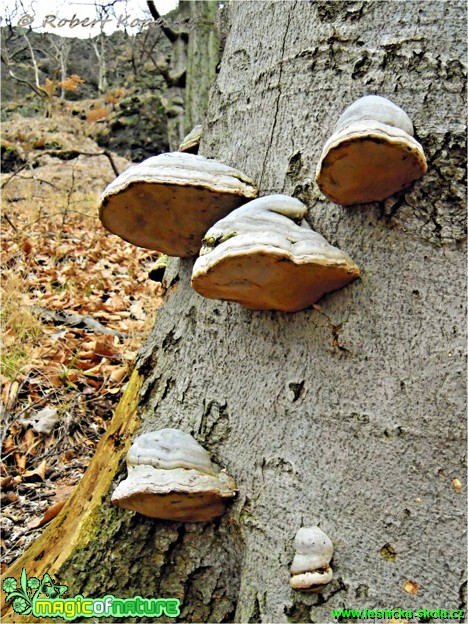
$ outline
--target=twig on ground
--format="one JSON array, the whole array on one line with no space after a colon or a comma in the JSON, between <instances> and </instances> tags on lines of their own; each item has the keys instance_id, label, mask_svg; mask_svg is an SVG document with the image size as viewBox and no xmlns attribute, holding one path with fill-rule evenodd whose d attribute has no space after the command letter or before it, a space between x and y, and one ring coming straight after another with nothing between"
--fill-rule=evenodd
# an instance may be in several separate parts
<instances>
[{"instance_id":1,"label":"twig on ground","mask_svg":"<svg viewBox=\"0 0 468 624\"><path fill-rule=\"evenodd\" d=\"M18 230L17 228L10 219L6 213L3 213L2 216L8 223L13 229L17 234Z\"/></svg>"},{"instance_id":2,"label":"twig on ground","mask_svg":"<svg viewBox=\"0 0 468 624\"><path fill-rule=\"evenodd\" d=\"M40 178L37 177L33 175L30 177L18 175L17 177L24 180L34 180L34 181L48 185L59 191L61 190L58 186L47 180Z\"/></svg>"}]
</instances>

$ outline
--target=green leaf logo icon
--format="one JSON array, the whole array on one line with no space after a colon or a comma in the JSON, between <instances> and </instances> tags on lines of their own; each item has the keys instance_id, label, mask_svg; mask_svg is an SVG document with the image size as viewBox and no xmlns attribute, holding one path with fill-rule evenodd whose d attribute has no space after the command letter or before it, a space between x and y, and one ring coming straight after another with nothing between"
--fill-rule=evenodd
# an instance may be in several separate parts
<instances>
[{"instance_id":1,"label":"green leaf logo icon","mask_svg":"<svg viewBox=\"0 0 468 624\"><path fill-rule=\"evenodd\" d=\"M28 580L27 584L28 588L33 589L38 589L40 585L40 580L34 577L32 577Z\"/></svg>"},{"instance_id":2,"label":"green leaf logo icon","mask_svg":"<svg viewBox=\"0 0 468 624\"><path fill-rule=\"evenodd\" d=\"M21 597L17 597L13 602L13 608L15 612L20 614L25 612L28 608L30 606L27 601L23 598Z\"/></svg>"},{"instance_id":3,"label":"green leaf logo icon","mask_svg":"<svg viewBox=\"0 0 468 624\"><path fill-rule=\"evenodd\" d=\"M17 583L16 579L12 577L9 577L4 580L3 585L3 590L7 593L11 592L17 589Z\"/></svg>"}]
</instances>

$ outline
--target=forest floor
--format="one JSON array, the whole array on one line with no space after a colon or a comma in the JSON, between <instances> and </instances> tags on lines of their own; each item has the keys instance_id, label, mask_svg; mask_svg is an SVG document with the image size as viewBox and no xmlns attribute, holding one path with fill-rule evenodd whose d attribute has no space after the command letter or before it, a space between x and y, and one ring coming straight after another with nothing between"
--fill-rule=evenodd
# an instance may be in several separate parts
<instances>
[{"instance_id":1,"label":"forest floor","mask_svg":"<svg viewBox=\"0 0 468 624\"><path fill-rule=\"evenodd\" d=\"M115 176L107 156L72 155L74 150L97 154L103 151L90 137L87 123L63 114L48 119L16 117L4 124L1 150L10 149L24 161L12 171L1 175L2 203L2 306L1 409L3 422L1 476L2 496L1 529L2 573L60 510L82 476L109 422L127 380L137 351L153 325L156 311L162 303L163 287L148 278L148 272L160 254L135 247L108 232L101 226L97 213L98 195ZM114 162L120 172L132 163L114 155Z\"/></svg>"}]
</instances>

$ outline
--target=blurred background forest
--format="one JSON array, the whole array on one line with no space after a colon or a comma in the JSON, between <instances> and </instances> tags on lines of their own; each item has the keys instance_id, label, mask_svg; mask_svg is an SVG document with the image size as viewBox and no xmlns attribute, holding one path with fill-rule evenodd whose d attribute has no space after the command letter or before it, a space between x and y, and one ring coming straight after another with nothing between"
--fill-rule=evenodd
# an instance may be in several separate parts
<instances>
[{"instance_id":1,"label":"blurred background forest","mask_svg":"<svg viewBox=\"0 0 468 624\"><path fill-rule=\"evenodd\" d=\"M175 149L194 125L201 123L221 55L223 17L219 2L180 2L174 10L162 17L152 2L136 28L120 28L109 34L102 27L96 36L86 38L70 37L17 25L27 12L21 2L13 4L3 15L1 31L2 97L1 181L2 197L2 330L1 405L3 421L1 478L3 503L1 516L3 569L13 561L59 511L81 477L124 389L134 357L154 322L156 311L164 301L163 272L157 264L159 253L134 247L104 230L97 217L97 198L106 185L127 167L150 156ZM92 14L99 24L126 16L132 24L131 8L123 0L88 6L78 20Z\"/></svg>"}]
</instances>

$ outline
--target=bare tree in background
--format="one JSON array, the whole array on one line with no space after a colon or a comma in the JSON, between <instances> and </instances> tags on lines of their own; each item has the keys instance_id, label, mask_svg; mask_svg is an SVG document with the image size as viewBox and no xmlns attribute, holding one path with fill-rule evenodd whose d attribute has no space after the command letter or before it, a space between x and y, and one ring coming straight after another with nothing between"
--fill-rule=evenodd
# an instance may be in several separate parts
<instances>
[{"instance_id":1,"label":"bare tree in background","mask_svg":"<svg viewBox=\"0 0 468 624\"><path fill-rule=\"evenodd\" d=\"M112 0L114 1L102 3L94 2L95 13L100 25L100 32L98 36L90 41L97 60L98 66L98 90L101 95L108 90L107 65L107 36L104 29L106 19L112 17L116 18L116 6L124 6L126 10L127 3L126 0Z\"/></svg>"},{"instance_id":2,"label":"bare tree in background","mask_svg":"<svg viewBox=\"0 0 468 624\"><path fill-rule=\"evenodd\" d=\"M48 96L41 87L40 73L35 52L25 29L18 29L14 28L16 22L23 15L30 14L34 15L34 2L28 4L18 0L14 3L11 3L4 7L3 19L6 25L6 29L1 28L1 61L11 77L17 82L25 85L37 96L42 100ZM26 50L32 63L21 63L19 64L15 62L16 57L23 55ZM11 53L10 48L15 48Z\"/></svg>"},{"instance_id":3,"label":"bare tree in background","mask_svg":"<svg viewBox=\"0 0 468 624\"><path fill-rule=\"evenodd\" d=\"M176 150L182 139L192 127L202 121L208 104L208 94L214 80L219 59L219 35L216 17L219 3L213 0L197 1L180 0L176 24L163 18L157 10L154 2L147 1L150 12L171 44L171 54L167 57L152 58L156 67L165 80L166 86L162 99L168 119L168 134L170 149Z\"/></svg>"},{"instance_id":4,"label":"bare tree in background","mask_svg":"<svg viewBox=\"0 0 468 624\"><path fill-rule=\"evenodd\" d=\"M64 100L66 91L64 84L67 78L67 71L69 55L72 48L72 39L61 37L57 37L51 34L47 37L55 53L55 60L60 73L59 72L60 92L60 99Z\"/></svg>"}]
</instances>

